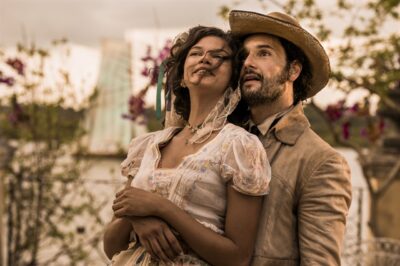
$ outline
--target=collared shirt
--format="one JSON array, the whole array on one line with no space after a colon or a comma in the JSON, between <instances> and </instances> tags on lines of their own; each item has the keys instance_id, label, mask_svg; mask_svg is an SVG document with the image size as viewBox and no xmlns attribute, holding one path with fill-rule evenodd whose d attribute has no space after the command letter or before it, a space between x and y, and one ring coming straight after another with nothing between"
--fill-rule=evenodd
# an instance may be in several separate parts
<instances>
[{"instance_id":1,"label":"collared shirt","mask_svg":"<svg viewBox=\"0 0 400 266\"><path fill-rule=\"evenodd\" d=\"M263 122L258 125L256 125L251 119L249 123L250 129L254 126L256 126L263 137L264 136L265 136L270 129L272 125L275 121L279 119L294 108L294 105L291 105L290 107L284 110L274 114L266 118Z\"/></svg>"}]
</instances>

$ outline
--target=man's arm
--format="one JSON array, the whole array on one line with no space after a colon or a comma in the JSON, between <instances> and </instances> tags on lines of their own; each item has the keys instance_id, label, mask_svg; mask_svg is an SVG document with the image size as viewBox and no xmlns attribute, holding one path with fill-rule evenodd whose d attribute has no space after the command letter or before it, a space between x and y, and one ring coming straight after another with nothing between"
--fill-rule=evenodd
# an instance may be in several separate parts
<instances>
[{"instance_id":1,"label":"man's arm","mask_svg":"<svg viewBox=\"0 0 400 266\"><path fill-rule=\"evenodd\" d=\"M340 255L345 231L346 219L350 205L351 199L351 184L349 168L346 161L338 154L333 154L316 168L305 182L301 188L301 192L298 209L298 220L299 242L301 265L340 265Z\"/></svg>"}]
</instances>

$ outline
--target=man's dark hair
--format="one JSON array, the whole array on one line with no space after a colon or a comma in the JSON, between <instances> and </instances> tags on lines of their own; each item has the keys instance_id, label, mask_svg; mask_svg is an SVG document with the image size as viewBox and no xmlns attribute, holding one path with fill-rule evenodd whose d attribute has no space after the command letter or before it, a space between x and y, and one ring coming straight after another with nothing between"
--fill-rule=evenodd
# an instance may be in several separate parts
<instances>
[{"instance_id":1,"label":"man's dark hair","mask_svg":"<svg viewBox=\"0 0 400 266\"><path fill-rule=\"evenodd\" d=\"M177 113L186 121L189 119L190 111L190 101L189 92L187 88L181 86L181 82L183 78L184 66L186 58L191 48L203 38L209 36L219 37L226 41L232 51L233 55L237 53L239 46L238 40L233 39L230 33L214 27L197 26L190 29L186 40L180 41L178 40L171 49L171 54L166 62L167 82L166 80L167 90L172 90L176 97L174 103L174 107ZM247 107L242 101L239 105L239 109L234 111L228 118L228 121L240 123L248 117L247 113ZM229 59L232 60L232 77L229 85L235 90L237 88L240 71L241 68L236 57L233 56ZM244 109L246 112L242 112Z\"/></svg>"},{"instance_id":2,"label":"man's dark hair","mask_svg":"<svg viewBox=\"0 0 400 266\"><path fill-rule=\"evenodd\" d=\"M302 65L302 69L300 74L298 78L294 82L294 105L300 101L307 99L307 92L311 90L311 81L312 77L311 66L308 59L302 50L291 42L278 36L278 38L285 51L286 55L286 59L287 69L290 69L290 64L296 60Z\"/></svg>"}]
</instances>

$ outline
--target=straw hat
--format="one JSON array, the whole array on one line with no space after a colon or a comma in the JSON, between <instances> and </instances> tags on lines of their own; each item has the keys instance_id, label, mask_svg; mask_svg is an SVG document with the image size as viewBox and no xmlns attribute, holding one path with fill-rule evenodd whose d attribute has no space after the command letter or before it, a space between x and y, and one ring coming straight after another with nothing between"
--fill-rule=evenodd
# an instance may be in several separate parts
<instances>
[{"instance_id":1,"label":"straw hat","mask_svg":"<svg viewBox=\"0 0 400 266\"><path fill-rule=\"evenodd\" d=\"M304 53L310 62L312 75L311 84L312 89L307 92L307 97L311 97L325 87L329 79L330 71L330 66L329 59L324 49L318 40L312 35L300 26L297 20L289 15L277 12L273 12L266 15L247 11L234 10L230 12L229 19L230 27L233 35L240 37L257 33L265 33L277 36L287 40L299 47Z\"/></svg>"}]
</instances>

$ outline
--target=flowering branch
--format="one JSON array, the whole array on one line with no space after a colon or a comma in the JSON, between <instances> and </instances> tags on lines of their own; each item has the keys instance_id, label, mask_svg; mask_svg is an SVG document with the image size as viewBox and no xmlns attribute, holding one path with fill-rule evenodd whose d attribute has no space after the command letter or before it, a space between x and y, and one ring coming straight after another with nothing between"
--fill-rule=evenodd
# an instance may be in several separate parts
<instances>
[{"instance_id":1,"label":"flowering branch","mask_svg":"<svg viewBox=\"0 0 400 266\"><path fill-rule=\"evenodd\" d=\"M152 46L148 45L145 57L140 58L144 65L141 71L142 76L148 79L146 85L135 95L131 95L128 101L129 109L128 107L129 113L125 114L121 115L124 119L128 119L132 121L135 121L141 124L146 124L147 120L145 116L145 102L144 98L146 95L149 89L157 84L159 70L161 64L169 55L172 44L172 40L167 40L164 45L162 49L154 56L152 52Z\"/></svg>"}]
</instances>

